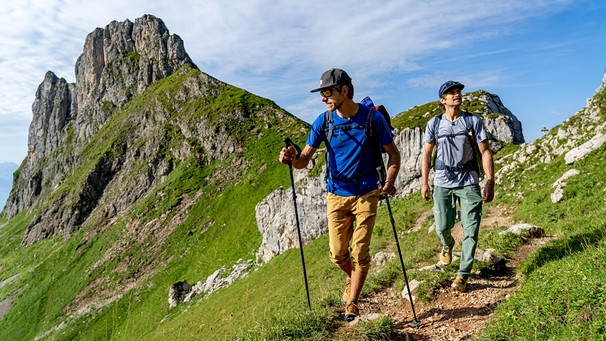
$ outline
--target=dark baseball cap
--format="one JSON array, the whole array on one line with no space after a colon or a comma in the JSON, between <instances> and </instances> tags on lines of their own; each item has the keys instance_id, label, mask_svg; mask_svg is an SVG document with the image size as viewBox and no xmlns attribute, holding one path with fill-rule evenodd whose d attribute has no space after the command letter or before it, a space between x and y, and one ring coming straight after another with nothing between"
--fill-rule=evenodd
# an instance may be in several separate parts
<instances>
[{"instance_id":1,"label":"dark baseball cap","mask_svg":"<svg viewBox=\"0 0 606 341\"><path fill-rule=\"evenodd\" d=\"M339 85L350 85L352 80L347 73L343 70L337 68L333 68L324 72L321 77L320 82L320 87L312 90L309 92L317 92L329 88Z\"/></svg>"},{"instance_id":2,"label":"dark baseball cap","mask_svg":"<svg viewBox=\"0 0 606 341\"><path fill-rule=\"evenodd\" d=\"M454 88L458 88L462 90L465 86L462 84L458 82L454 81L448 81L444 83L443 83L440 88L439 91L439 95L440 99L442 97L444 93L448 92L449 90Z\"/></svg>"}]
</instances>

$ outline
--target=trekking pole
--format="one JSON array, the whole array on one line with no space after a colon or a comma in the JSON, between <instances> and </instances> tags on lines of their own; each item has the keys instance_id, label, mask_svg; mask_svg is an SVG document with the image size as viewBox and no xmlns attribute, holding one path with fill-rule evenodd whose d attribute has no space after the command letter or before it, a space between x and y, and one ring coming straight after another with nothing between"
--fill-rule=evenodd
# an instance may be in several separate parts
<instances>
[{"instance_id":1,"label":"trekking pole","mask_svg":"<svg viewBox=\"0 0 606 341\"><path fill-rule=\"evenodd\" d=\"M400 261L410 302L414 318L412 322L413 326L417 326L421 324L417 317L416 314L412 297L411 291L409 285L405 267L401 251L394 220L389 200L388 195L382 195L379 199L385 199L388 211L389 217L392 227ZM380 166L377 169L379 185L382 187L384 185L386 176L384 172L384 168Z\"/></svg>"},{"instance_id":2,"label":"trekking pole","mask_svg":"<svg viewBox=\"0 0 606 341\"><path fill-rule=\"evenodd\" d=\"M292 191L293 201L295 213L299 244L301 258L306 292L307 298L308 308L311 312L311 307L309 291L306 270L304 256L303 245L301 233L297 207L296 200L296 194L294 182L293 169L292 162L288 162L290 177ZM284 138L285 147L293 146L297 152L297 156L301 152L300 148L295 144L288 138Z\"/></svg>"}]
</instances>

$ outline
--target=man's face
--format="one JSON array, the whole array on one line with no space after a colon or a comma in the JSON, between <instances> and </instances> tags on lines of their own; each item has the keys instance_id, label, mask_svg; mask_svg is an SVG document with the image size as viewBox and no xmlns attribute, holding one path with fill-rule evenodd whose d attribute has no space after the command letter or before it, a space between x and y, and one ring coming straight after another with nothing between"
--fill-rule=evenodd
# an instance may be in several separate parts
<instances>
[{"instance_id":1,"label":"man's face","mask_svg":"<svg viewBox=\"0 0 606 341\"><path fill-rule=\"evenodd\" d=\"M440 103L441 103L446 106L456 106L461 105L462 101L462 96L461 89L459 88L452 88L443 94L443 95L440 99Z\"/></svg>"},{"instance_id":2,"label":"man's face","mask_svg":"<svg viewBox=\"0 0 606 341\"><path fill-rule=\"evenodd\" d=\"M322 97L322 101L326 104L328 110L332 111L340 108L344 101L343 91L347 86L343 86L340 91L337 87L326 90L320 92Z\"/></svg>"}]
</instances>

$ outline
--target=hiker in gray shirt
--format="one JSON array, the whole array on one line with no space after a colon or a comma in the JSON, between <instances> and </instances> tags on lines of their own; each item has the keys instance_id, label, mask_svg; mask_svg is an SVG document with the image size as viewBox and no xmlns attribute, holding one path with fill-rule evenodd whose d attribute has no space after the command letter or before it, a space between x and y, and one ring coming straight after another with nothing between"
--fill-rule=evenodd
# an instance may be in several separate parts
<instances>
[{"instance_id":1,"label":"hiker in gray shirt","mask_svg":"<svg viewBox=\"0 0 606 341\"><path fill-rule=\"evenodd\" d=\"M463 84L453 81L448 81L441 86L439 92L440 108L445 112L430 119L425 129L421 168L422 176L421 196L426 200L432 199L432 191L429 185L429 172L431 167L433 149L437 144L437 152L434 165L435 169L433 196L436 231L442 243L442 248L439 257L442 264L449 265L452 260L452 251L455 241L451 234L455 221L458 201L460 208L460 217L463 229L463 235L460 266L452 287L461 292L466 291L468 279L472 268L477 241L482 211L482 203L492 201L494 196L494 171L492 154L489 147L487 132L481 118L477 116L461 110ZM483 169L486 180L483 192L481 192L479 174Z\"/></svg>"}]
</instances>

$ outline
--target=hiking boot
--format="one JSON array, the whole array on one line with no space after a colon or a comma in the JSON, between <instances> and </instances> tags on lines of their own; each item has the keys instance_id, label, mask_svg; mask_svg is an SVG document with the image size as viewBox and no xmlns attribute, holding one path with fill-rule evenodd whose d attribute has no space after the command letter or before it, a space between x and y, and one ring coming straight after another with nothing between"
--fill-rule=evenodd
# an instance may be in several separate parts
<instances>
[{"instance_id":1,"label":"hiking boot","mask_svg":"<svg viewBox=\"0 0 606 341\"><path fill-rule=\"evenodd\" d=\"M457 275L451 286L453 288L460 292L465 292L466 290L467 282L467 278Z\"/></svg>"},{"instance_id":2,"label":"hiking boot","mask_svg":"<svg viewBox=\"0 0 606 341\"><path fill-rule=\"evenodd\" d=\"M450 246L452 247L443 247L441 253L440 251L439 259L442 264L446 266L452 263L452 248L454 247Z\"/></svg>"},{"instance_id":3,"label":"hiking boot","mask_svg":"<svg viewBox=\"0 0 606 341\"><path fill-rule=\"evenodd\" d=\"M342 296L341 301L341 305L345 307L350 298L351 284L351 279L349 278L347 278L346 282Z\"/></svg>"},{"instance_id":4,"label":"hiking boot","mask_svg":"<svg viewBox=\"0 0 606 341\"><path fill-rule=\"evenodd\" d=\"M354 320L359 314L359 310L357 304L357 302L351 301L347 303L345 310L345 318L344 316L345 321L350 322Z\"/></svg>"}]
</instances>

